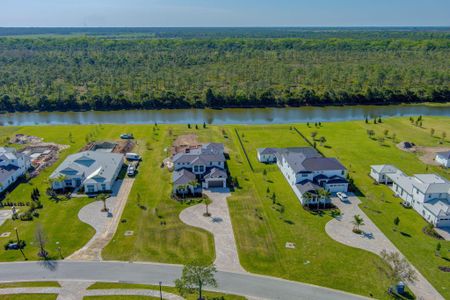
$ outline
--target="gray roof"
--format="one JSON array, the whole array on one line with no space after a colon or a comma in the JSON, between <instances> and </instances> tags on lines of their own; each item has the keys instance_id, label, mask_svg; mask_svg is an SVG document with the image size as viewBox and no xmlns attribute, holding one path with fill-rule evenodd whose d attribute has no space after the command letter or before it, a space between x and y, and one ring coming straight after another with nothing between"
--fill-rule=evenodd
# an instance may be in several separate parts
<instances>
[{"instance_id":1,"label":"gray roof","mask_svg":"<svg viewBox=\"0 0 450 300\"><path fill-rule=\"evenodd\" d=\"M296 186L301 193L303 194L307 192L315 192L322 188L318 185L309 180L305 180L297 184L296 185Z\"/></svg>"},{"instance_id":2,"label":"gray roof","mask_svg":"<svg viewBox=\"0 0 450 300\"><path fill-rule=\"evenodd\" d=\"M384 174L389 173L396 173L400 171L395 167L395 166L387 164L383 165L373 165L370 167L378 173Z\"/></svg>"},{"instance_id":3,"label":"gray roof","mask_svg":"<svg viewBox=\"0 0 450 300\"><path fill-rule=\"evenodd\" d=\"M304 172L310 172L324 170L347 170L338 160L334 158L314 157L310 157L306 156L302 153L288 153L280 155L284 158L295 173Z\"/></svg>"},{"instance_id":4,"label":"gray roof","mask_svg":"<svg viewBox=\"0 0 450 300\"><path fill-rule=\"evenodd\" d=\"M412 177L414 178L413 185L419 190L424 193L448 193L450 189L450 182L447 180L436 174L416 174Z\"/></svg>"},{"instance_id":5,"label":"gray roof","mask_svg":"<svg viewBox=\"0 0 450 300\"><path fill-rule=\"evenodd\" d=\"M437 155L444 158L445 159L450 159L450 151L445 151L447 152L438 152Z\"/></svg>"},{"instance_id":6,"label":"gray roof","mask_svg":"<svg viewBox=\"0 0 450 300\"><path fill-rule=\"evenodd\" d=\"M435 199L424 203L424 207L429 211L435 216L450 216L450 204L448 200L442 199Z\"/></svg>"},{"instance_id":7,"label":"gray roof","mask_svg":"<svg viewBox=\"0 0 450 300\"><path fill-rule=\"evenodd\" d=\"M2 182L7 179L14 173L19 169L17 166L12 165L8 165L6 166L0 166L0 182Z\"/></svg>"},{"instance_id":8,"label":"gray roof","mask_svg":"<svg viewBox=\"0 0 450 300\"><path fill-rule=\"evenodd\" d=\"M123 154L110 153L90 151L86 151L70 155L66 158L50 176L50 178L57 178L61 175L70 176L85 176L86 178L84 183L95 182L114 181L113 177L117 170L121 166L123 159Z\"/></svg>"},{"instance_id":9,"label":"gray roof","mask_svg":"<svg viewBox=\"0 0 450 300\"><path fill-rule=\"evenodd\" d=\"M212 168L210 172L204 177L205 179L210 178L227 178L227 173L223 170L219 168Z\"/></svg>"},{"instance_id":10,"label":"gray roof","mask_svg":"<svg viewBox=\"0 0 450 300\"><path fill-rule=\"evenodd\" d=\"M259 148L258 147L257 152L262 155L267 154L274 154L278 152L280 150L276 148Z\"/></svg>"},{"instance_id":11,"label":"gray roof","mask_svg":"<svg viewBox=\"0 0 450 300\"><path fill-rule=\"evenodd\" d=\"M195 180L196 180L196 176L191 172L185 169L181 169L183 170L175 171L173 173L173 177L172 175L174 185L182 185L187 184Z\"/></svg>"},{"instance_id":12,"label":"gray roof","mask_svg":"<svg viewBox=\"0 0 450 300\"><path fill-rule=\"evenodd\" d=\"M332 176L327 182L327 184L345 183L348 183L348 181L344 178L337 176Z\"/></svg>"},{"instance_id":13,"label":"gray roof","mask_svg":"<svg viewBox=\"0 0 450 300\"><path fill-rule=\"evenodd\" d=\"M209 144L204 144L200 147L195 149L189 149L185 152L181 152L174 155L172 159L173 163L197 163L207 165L211 162L225 162L225 157L223 153L224 152L224 148L223 144L213 143L207 143Z\"/></svg>"}]
</instances>

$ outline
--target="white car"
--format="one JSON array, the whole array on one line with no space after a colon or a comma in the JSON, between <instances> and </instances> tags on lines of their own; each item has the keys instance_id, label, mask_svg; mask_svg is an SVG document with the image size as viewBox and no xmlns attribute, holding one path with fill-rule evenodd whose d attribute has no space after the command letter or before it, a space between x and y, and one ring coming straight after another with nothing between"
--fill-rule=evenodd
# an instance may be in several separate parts
<instances>
[{"instance_id":1,"label":"white car","mask_svg":"<svg viewBox=\"0 0 450 300\"><path fill-rule=\"evenodd\" d=\"M347 201L348 199L348 197L345 193L341 192L337 192L336 196L342 201Z\"/></svg>"}]
</instances>

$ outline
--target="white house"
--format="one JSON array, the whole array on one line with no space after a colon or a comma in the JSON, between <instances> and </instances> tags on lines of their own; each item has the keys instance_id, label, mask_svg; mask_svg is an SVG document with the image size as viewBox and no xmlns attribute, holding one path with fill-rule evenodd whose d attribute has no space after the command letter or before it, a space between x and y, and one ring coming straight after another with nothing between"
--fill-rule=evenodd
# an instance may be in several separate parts
<instances>
[{"instance_id":1,"label":"white house","mask_svg":"<svg viewBox=\"0 0 450 300\"><path fill-rule=\"evenodd\" d=\"M193 181L197 181L200 186L206 189L215 188L225 188L227 185L227 174L225 170L225 161L224 148L223 144L215 143L207 143L198 148L192 149L187 149L183 152L177 153L171 158L174 166L173 181L173 189L174 193L179 192L185 192L186 186L187 185L190 192L194 191Z\"/></svg>"},{"instance_id":2,"label":"white house","mask_svg":"<svg viewBox=\"0 0 450 300\"><path fill-rule=\"evenodd\" d=\"M377 182L389 185L396 195L404 200L404 204L413 208L426 220L437 227L446 227L450 226L450 182L447 180L435 174L416 174L412 176L408 176L393 166L386 165L371 166L371 175Z\"/></svg>"},{"instance_id":3,"label":"white house","mask_svg":"<svg viewBox=\"0 0 450 300\"><path fill-rule=\"evenodd\" d=\"M348 188L348 183L346 179L347 174L347 170L339 161L334 158L328 158L322 157L313 147L302 147L300 148L290 148L278 149L276 155L276 163L280 170L303 205L307 205L321 203L329 203L330 199L321 195L321 190L325 190L331 193L342 192L347 192Z\"/></svg>"},{"instance_id":4,"label":"white house","mask_svg":"<svg viewBox=\"0 0 450 300\"><path fill-rule=\"evenodd\" d=\"M276 153L280 150L276 148L258 148L257 151L257 155L258 161L262 162L263 163L272 163L276 162Z\"/></svg>"},{"instance_id":5,"label":"white house","mask_svg":"<svg viewBox=\"0 0 450 300\"><path fill-rule=\"evenodd\" d=\"M447 168L449 168L450 166L450 151L445 151L447 152L440 152L436 154L435 161L439 164Z\"/></svg>"},{"instance_id":6,"label":"white house","mask_svg":"<svg viewBox=\"0 0 450 300\"><path fill-rule=\"evenodd\" d=\"M123 165L124 157L122 154L92 151L86 151L74 154L67 157L50 176L52 183L52 188L56 190L69 188L70 189L76 189L82 187L86 193L95 193L99 192L110 191L116 179L120 172Z\"/></svg>"},{"instance_id":7,"label":"white house","mask_svg":"<svg viewBox=\"0 0 450 300\"><path fill-rule=\"evenodd\" d=\"M12 148L0 147L0 192L4 191L20 177L24 175L31 166L31 160L29 156L25 154L17 152L16 149Z\"/></svg>"}]
</instances>

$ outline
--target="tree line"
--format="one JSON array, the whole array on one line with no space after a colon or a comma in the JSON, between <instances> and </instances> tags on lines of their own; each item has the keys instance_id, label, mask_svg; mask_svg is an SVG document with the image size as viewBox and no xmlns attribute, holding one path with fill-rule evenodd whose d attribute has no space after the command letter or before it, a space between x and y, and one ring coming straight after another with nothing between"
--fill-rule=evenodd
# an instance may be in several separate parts
<instances>
[{"instance_id":1,"label":"tree line","mask_svg":"<svg viewBox=\"0 0 450 300\"><path fill-rule=\"evenodd\" d=\"M418 38L409 32L406 38L376 38L360 39L343 37L306 39L300 38L194 38L190 39L94 37L90 36L13 37L0 38L0 111L34 111L97 110L222 107L251 107L325 105L378 104L431 102L446 102L450 97L450 41L446 38L439 37L422 38L424 33L417 33Z\"/></svg>"}]
</instances>

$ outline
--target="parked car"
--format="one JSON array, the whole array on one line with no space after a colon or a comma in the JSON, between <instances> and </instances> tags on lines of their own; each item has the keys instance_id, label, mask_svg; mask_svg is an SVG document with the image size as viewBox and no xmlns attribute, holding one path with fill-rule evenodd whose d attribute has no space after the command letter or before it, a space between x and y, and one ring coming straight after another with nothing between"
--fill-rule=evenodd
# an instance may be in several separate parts
<instances>
[{"instance_id":1,"label":"parked car","mask_svg":"<svg viewBox=\"0 0 450 300\"><path fill-rule=\"evenodd\" d=\"M135 153L126 153L125 157L127 158L125 159L132 161L132 160L137 161L141 160L141 156Z\"/></svg>"},{"instance_id":2,"label":"parked car","mask_svg":"<svg viewBox=\"0 0 450 300\"><path fill-rule=\"evenodd\" d=\"M128 177L129 175L130 177L135 175L136 171L136 169L134 165L129 165L131 166L128 166L127 173Z\"/></svg>"},{"instance_id":3,"label":"parked car","mask_svg":"<svg viewBox=\"0 0 450 300\"><path fill-rule=\"evenodd\" d=\"M345 193L341 192L337 192L336 196L342 201L348 201L348 197Z\"/></svg>"},{"instance_id":4,"label":"parked car","mask_svg":"<svg viewBox=\"0 0 450 300\"><path fill-rule=\"evenodd\" d=\"M132 133L124 133L126 134L121 134L120 137L122 139L134 139L134 137Z\"/></svg>"}]
</instances>

